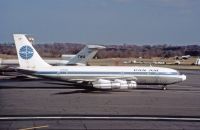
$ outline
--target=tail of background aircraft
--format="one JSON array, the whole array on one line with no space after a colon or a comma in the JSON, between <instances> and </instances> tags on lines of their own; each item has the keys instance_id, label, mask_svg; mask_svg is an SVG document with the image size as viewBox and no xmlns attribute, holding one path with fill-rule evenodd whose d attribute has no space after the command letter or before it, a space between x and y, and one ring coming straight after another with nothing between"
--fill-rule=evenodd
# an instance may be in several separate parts
<instances>
[{"instance_id":1,"label":"tail of background aircraft","mask_svg":"<svg viewBox=\"0 0 200 130\"><path fill-rule=\"evenodd\" d=\"M86 62L90 59L91 59L95 56L98 51L98 50L106 48L104 46L94 45L88 45L77 54L72 58L71 58L67 64L71 65L74 64L72 65L77 64L87 64Z\"/></svg>"},{"instance_id":2,"label":"tail of background aircraft","mask_svg":"<svg viewBox=\"0 0 200 130\"><path fill-rule=\"evenodd\" d=\"M17 54L19 62L20 68L25 69L31 69L38 68L48 67L52 66L48 64L44 61L33 47L31 43L27 38L25 34L16 34L12 35L14 36L15 45L17 50Z\"/></svg>"}]
</instances>

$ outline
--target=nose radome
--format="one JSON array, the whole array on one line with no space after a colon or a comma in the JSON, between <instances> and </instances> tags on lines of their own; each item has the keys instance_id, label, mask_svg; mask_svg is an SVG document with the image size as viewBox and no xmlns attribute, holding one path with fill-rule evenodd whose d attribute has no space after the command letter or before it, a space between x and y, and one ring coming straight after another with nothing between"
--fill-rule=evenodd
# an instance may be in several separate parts
<instances>
[{"instance_id":1,"label":"nose radome","mask_svg":"<svg viewBox=\"0 0 200 130\"><path fill-rule=\"evenodd\" d=\"M184 81L186 80L186 75L182 75L181 77L183 82Z\"/></svg>"}]
</instances>

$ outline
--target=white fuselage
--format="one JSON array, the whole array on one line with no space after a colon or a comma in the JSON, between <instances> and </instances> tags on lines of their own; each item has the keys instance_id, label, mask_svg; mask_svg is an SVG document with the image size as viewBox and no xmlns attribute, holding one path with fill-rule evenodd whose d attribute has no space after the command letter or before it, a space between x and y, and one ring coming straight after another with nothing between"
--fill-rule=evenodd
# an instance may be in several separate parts
<instances>
[{"instance_id":1,"label":"white fuselage","mask_svg":"<svg viewBox=\"0 0 200 130\"><path fill-rule=\"evenodd\" d=\"M171 69L167 68L155 67L126 67L106 66L56 66L52 66L54 67L44 68L38 68L34 70L32 74L36 76L40 76L53 78L65 80L84 80L88 79L88 81L92 79L101 79L112 77L117 77L117 79L123 78L125 77L131 79L129 80L134 80L139 84L149 84L166 85L181 82L185 80L186 76L185 75L181 75L178 71Z\"/></svg>"}]
</instances>

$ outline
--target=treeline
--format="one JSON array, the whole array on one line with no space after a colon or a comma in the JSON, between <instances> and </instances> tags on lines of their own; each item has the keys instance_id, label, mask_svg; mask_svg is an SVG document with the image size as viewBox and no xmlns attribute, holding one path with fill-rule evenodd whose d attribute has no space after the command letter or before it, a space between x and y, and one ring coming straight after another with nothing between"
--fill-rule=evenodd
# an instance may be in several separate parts
<instances>
[{"instance_id":1,"label":"treeline","mask_svg":"<svg viewBox=\"0 0 200 130\"><path fill-rule=\"evenodd\" d=\"M107 48L106 49L100 50L97 55L98 58L113 58L120 57L118 58L136 57L134 58L141 57L145 58L158 57L162 57L166 58L170 57L186 55L196 56L200 56L200 45L193 45L181 46L161 45L141 45L143 46L135 45L129 45L123 44L125 45L103 45ZM63 54L75 54L79 52L85 45L84 44L64 43L55 43L51 44L34 44L34 46L39 53L44 57L59 57ZM15 46L14 44L0 44L0 54L16 55L16 51Z\"/></svg>"}]
</instances>

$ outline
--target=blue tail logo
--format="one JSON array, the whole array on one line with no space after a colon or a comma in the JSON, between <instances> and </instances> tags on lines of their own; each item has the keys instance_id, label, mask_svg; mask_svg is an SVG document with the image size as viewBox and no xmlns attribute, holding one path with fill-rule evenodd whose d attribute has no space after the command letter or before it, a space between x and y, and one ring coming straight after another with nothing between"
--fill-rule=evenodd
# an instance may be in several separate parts
<instances>
[{"instance_id":1,"label":"blue tail logo","mask_svg":"<svg viewBox=\"0 0 200 130\"><path fill-rule=\"evenodd\" d=\"M19 51L19 54L21 58L26 60L31 59L34 53L32 48L30 46L24 45L26 46L22 46Z\"/></svg>"}]
</instances>

